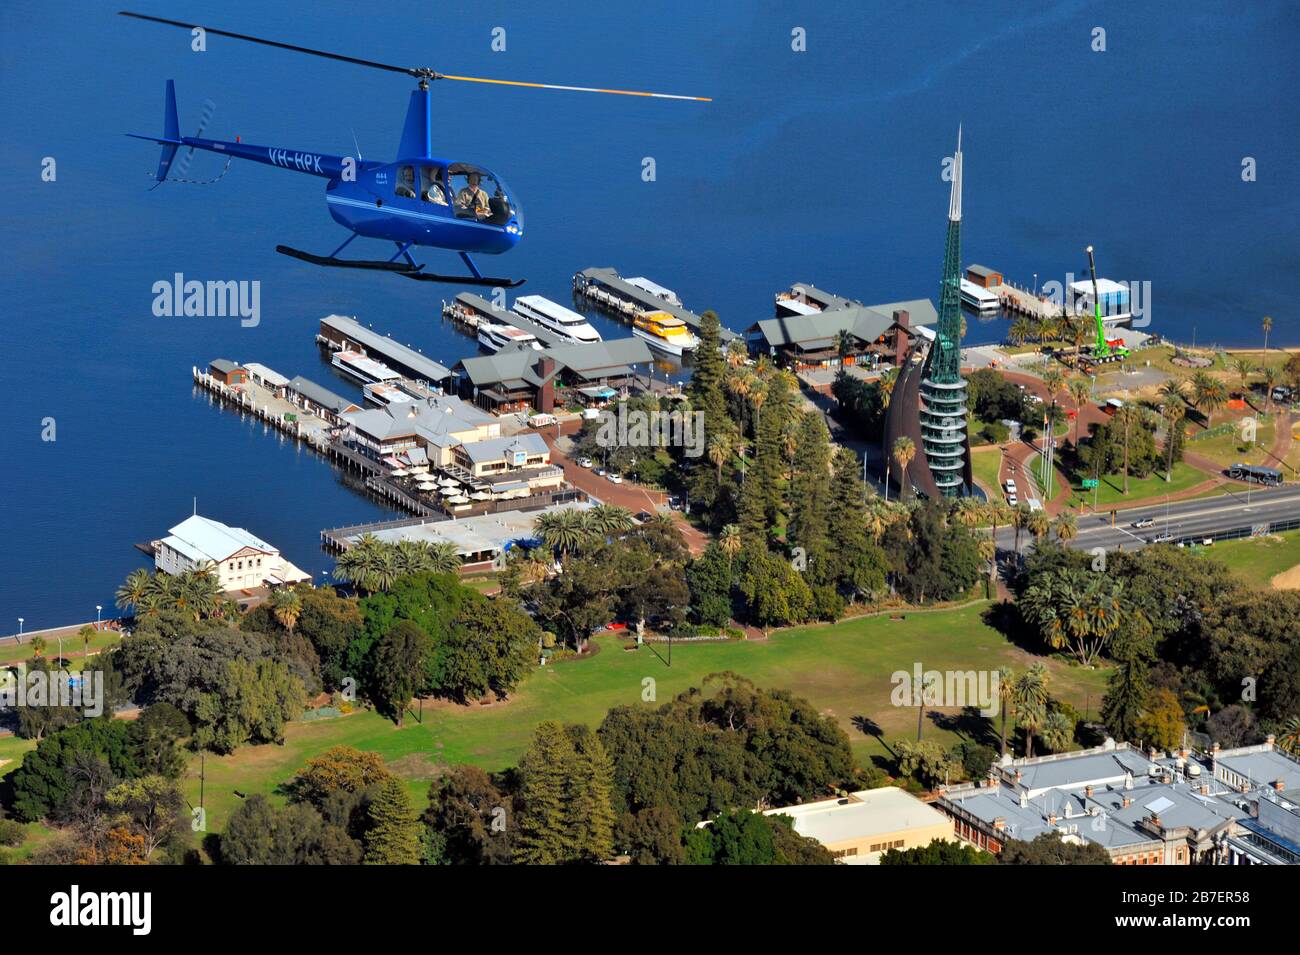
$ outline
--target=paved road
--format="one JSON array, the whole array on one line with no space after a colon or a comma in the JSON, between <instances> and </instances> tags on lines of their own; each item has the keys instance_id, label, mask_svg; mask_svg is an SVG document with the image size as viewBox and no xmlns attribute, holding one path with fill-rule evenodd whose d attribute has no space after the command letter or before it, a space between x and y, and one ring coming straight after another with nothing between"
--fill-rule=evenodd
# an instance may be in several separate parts
<instances>
[{"instance_id":1,"label":"paved road","mask_svg":"<svg viewBox=\"0 0 1300 955\"><path fill-rule=\"evenodd\" d=\"M1289 485L1278 488L1245 490L1243 486L1214 497L1169 503L1167 511L1164 503L1119 511L1114 528L1110 526L1109 514L1080 516L1077 537L1068 542L1068 547L1084 549L1102 547L1109 550L1142 548L1156 537L1169 533L1174 539L1212 537L1240 528L1286 520L1300 520L1300 485ZM1014 543L1014 530L1000 528L997 539L999 548L1011 550ZM1132 528L1132 523L1148 517L1156 521L1153 526L1141 529ZM1027 547L1027 536L1022 530L1021 548Z\"/></svg>"}]
</instances>

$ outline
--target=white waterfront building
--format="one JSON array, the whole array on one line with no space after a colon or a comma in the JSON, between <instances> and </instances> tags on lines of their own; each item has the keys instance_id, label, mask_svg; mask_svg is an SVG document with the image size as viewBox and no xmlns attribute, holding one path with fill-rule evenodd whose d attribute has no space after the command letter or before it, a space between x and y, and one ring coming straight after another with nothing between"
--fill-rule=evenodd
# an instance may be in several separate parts
<instances>
[{"instance_id":1,"label":"white waterfront building","mask_svg":"<svg viewBox=\"0 0 1300 955\"><path fill-rule=\"evenodd\" d=\"M227 592L310 580L310 576L285 559L277 549L242 528L231 527L220 522L195 514L169 530L169 536L154 542L155 567L159 571L172 575L206 569L217 576L222 591Z\"/></svg>"}]
</instances>

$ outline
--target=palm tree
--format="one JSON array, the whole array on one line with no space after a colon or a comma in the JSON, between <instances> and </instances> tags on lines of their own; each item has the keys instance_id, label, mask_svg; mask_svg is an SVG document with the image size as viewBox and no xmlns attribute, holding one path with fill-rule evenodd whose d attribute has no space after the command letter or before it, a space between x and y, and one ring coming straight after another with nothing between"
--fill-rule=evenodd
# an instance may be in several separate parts
<instances>
[{"instance_id":1,"label":"palm tree","mask_svg":"<svg viewBox=\"0 0 1300 955\"><path fill-rule=\"evenodd\" d=\"M998 698L1000 714L1000 755L1005 756L1007 751L1007 727L1009 712L1014 709L1015 691L1016 687L1013 678L1013 672L1009 667L1003 666L998 669Z\"/></svg>"},{"instance_id":2,"label":"palm tree","mask_svg":"<svg viewBox=\"0 0 1300 955\"><path fill-rule=\"evenodd\" d=\"M143 603L150 588L150 574L145 568L138 568L128 574L123 583L117 590L115 594L115 603L118 608L125 611L130 607L137 607Z\"/></svg>"},{"instance_id":3,"label":"palm tree","mask_svg":"<svg viewBox=\"0 0 1300 955\"><path fill-rule=\"evenodd\" d=\"M354 584L358 589L371 592L381 589L376 585L375 572L385 545L374 534L366 533L359 538L336 559L335 578Z\"/></svg>"},{"instance_id":4,"label":"palm tree","mask_svg":"<svg viewBox=\"0 0 1300 955\"><path fill-rule=\"evenodd\" d=\"M440 574L455 573L460 569L462 562L461 556L456 546L449 542L426 542L425 547L428 569L431 573Z\"/></svg>"},{"instance_id":5,"label":"palm tree","mask_svg":"<svg viewBox=\"0 0 1300 955\"><path fill-rule=\"evenodd\" d=\"M375 554L374 565L371 575L374 585L374 589L381 591L389 591L402 576L398 568L398 561L396 548L385 544L379 548Z\"/></svg>"},{"instance_id":6,"label":"palm tree","mask_svg":"<svg viewBox=\"0 0 1300 955\"><path fill-rule=\"evenodd\" d=\"M1237 356L1232 361L1232 369L1238 376L1241 388L1243 398L1248 400L1248 383L1250 375L1255 371L1255 367L1251 361L1245 356Z\"/></svg>"},{"instance_id":7,"label":"palm tree","mask_svg":"<svg viewBox=\"0 0 1300 955\"><path fill-rule=\"evenodd\" d=\"M1033 329L1029 322L1023 317L1019 317L1011 323L1008 329L1008 338L1018 346L1022 346L1033 334Z\"/></svg>"},{"instance_id":8,"label":"palm tree","mask_svg":"<svg viewBox=\"0 0 1300 955\"><path fill-rule=\"evenodd\" d=\"M1051 526L1049 519L1044 511L1040 510L1033 510L1030 514L1026 522L1026 528L1034 538L1036 542L1041 542L1044 537L1048 534Z\"/></svg>"},{"instance_id":9,"label":"palm tree","mask_svg":"<svg viewBox=\"0 0 1300 955\"><path fill-rule=\"evenodd\" d=\"M1044 663L1037 662L1016 681L1013 691L1014 706L1019 716L1019 725L1026 730L1026 756L1031 757L1033 753L1033 737L1045 718L1049 696L1047 688L1048 674Z\"/></svg>"},{"instance_id":10,"label":"palm tree","mask_svg":"<svg viewBox=\"0 0 1300 955\"><path fill-rule=\"evenodd\" d=\"M1222 407L1228 400L1227 388L1221 380L1208 378L1197 391L1197 408L1206 414L1207 430L1212 426L1212 416L1214 411Z\"/></svg>"},{"instance_id":11,"label":"palm tree","mask_svg":"<svg viewBox=\"0 0 1300 955\"><path fill-rule=\"evenodd\" d=\"M1064 385L1065 377L1061 370L1053 366L1047 369L1042 375L1042 379L1047 392L1048 401L1055 405L1057 395Z\"/></svg>"},{"instance_id":12,"label":"palm tree","mask_svg":"<svg viewBox=\"0 0 1300 955\"><path fill-rule=\"evenodd\" d=\"M1115 416L1123 431L1123 494L1127 495L1129 491L1129 454L1130 434L1139 421L1135 406L1127 404L1117 410Z\"/></svg>"},{"instance_id":13,"label":"palm tree","mask_svg":"<svg viewBox=\"0 0 1300 955\"><path fill-rule=\"evenodd\" d=\"M271 605L272 613L276 620L292 634L302 611L302 600L296 590L282 587L275 590L271 599Z\"/></svg>"},{"instance_id":14,"label":"palm tree","mask_svg":"<svg viewBox=\"0 0 1300 955\"><path fill-rule=\"evenodd\" d=\"M1068 749L1074 737L1074 724L1065 713L1058 710L1052 710L1047 716L1042 725L1040 736L1045 748L1056 753L1062 752Z\"/></svg>"},{"instance_id":15,"label":"palm tree","mask_svg":"<svg viewBox=\"0 0 1300 955\"><path fill-rule=\"evenodd\" d=\"M1033 513L1025 502L1019 502L1011 511L1011 522L1015 530L1014 549L1018 555L1020 551L1019 544L1022 530L1027 526L1031 514Z\"/></svg>"},{"instance_id":16,"label":"palm tree","mask_svg":"<svg viewBox=\"0 0 1300 955\"><path fill-rule=\"evenodd\" d=\"M1091 383L1088 379L1081 377L1075 377L1070 379L1067 386L1071 399L1075 406L1075 438L1074 443L1076 451L1079 447L1079 430L1083 404L1090 402L1091 394Z\"/></svg>"},{"instance_id":17,"label":"palm tree","mask_svg":"<svg viewBox=\"0 0 1300 955\"><path fill-rule=\"evenodd\" d=\"M718 541L720 549L728 557L729 576L731 571L734 558L743 550L743 540L738 526L734 524L728 524L723 528Z\"/></svg>"},{"instance_id":18,"label":"palm tree","mask_svg":"<svg viewBox=\"0 0 1300 955\"><path fill-rule=\"evenodd\" d=\"M846 329L841 329L834 337L835 347L839 358L842 364L846 362L847 358L852 354L856 344L856 339L852 332Z\"/></svg>"},{"instance_id":19,"label":"palm tree","mask_svg":"<svg viewBox=\"0 0 1300 955\"><path fill-rule=\"evenodd\" d=\"M395 560L399 574L406 577L430 570L429 551L423 543L405 539L396 544Z\"/></svg>"},{"instance_id":20,"label":"palm tree","mask_svg":"<svg viewBox=\"0 0 1300 955\"><path fill-rule=\"evenodd\" d=\"M1272 398L1273 391L1279 378L1279 373L1277 368L1266 364L1261 371L1265 390L1266 402L1266 414L1271 414Z\"/></svg>"},{"instance_id":21,"label":"palm tree","mask_svg":"<svg viewBox=\"0 0 1300 955\"><path fill-rule=\"evenodd\" d=\"M1075 367L1078 368L1083 342L1089 335L1093 334L1095 323L1093 316L1078 315L1072 318L1065 316L1063 311L1062 321L1069 332L1075 346Z\"/></svg>"},{"instance_id":22,"label":"palm tree","mask_svg":"<svg viewBox=\"0 0 1300 955\"><path fill-rule=\"evenodd\" d=\"M220 605L221 591L219 582L214 574L205 570L198 570L185 573L178 579L175 595L178 608L187 610L193 614L196 621L202 617L214 614Z\"/></svg>"},{"instance_id":23,"label":"palm tree","mask_svg":"<svg viewBox=\"0 0 1300 955\"><path fill-rule=\"evenodd\" d=\"M1186 379L1180 378L1168 378L1160 385L1158 390L1160 395L1167 400L1176 400L1185 402L1187 399L1187 393L1188 389Z\"/></svg>"},{"instance_id":24,"label":"palm tree","mask_svg":"<svg viewBox=\"0 0 1300 955\"><path fill-rule=\"evenodd\" d=\"M1262 318L1261 323L1264 334L1264 360L1267 364L1268 341L1269 335L1273 326L1273 321L1272 317L1267 315Z\"/></svg>"},{"instance_id":25,"label":"palm tree","mask_svg":"<svg viewBox=\"0 0 1300 955\"><path fill-rule=\"evenodd\" d=\"M892 396L892 392L896 383L898 375L898 368L891 366L881 376L879 380L879 386L882 404L882 408L887 410Z\"/></svg>"},{"instance_id":26,"label":"palm tree","mask_svg":"<svg viewBox=\"0 0 1300 955\"><path fill-rule=\"evenodd\" d=\"M1164 414L1167 424L1167 434L1166 438L1168 459L1166 481L1171 483L1172 477L1172 460L1176 442L1176 437L1186 412L1186 405L1180 400L1171 400L1166 403Z\"/></svg>"},{"instance_id":27,"label":"palm tree","mask_svg":"<svg viewBox=\"0 0 1300 955\"><path fill-rule=\"evenodd\" d=\"M899 466L900 474L899 478L902 500L907 499L911 483L907 475L908 467L916 455L916 448L913 441L904 435L894 441L892 456Z\"/></svg>"},{"instance_id":28,"label":"palm tree","mask_svg":"<svg viewBox=\"0 0 1300 955\"><path fill-rule=\"evenodd\" d=\"M585 520L593 535L606 539L628 531L635 525L632 516L625 508L603 503L591 508L585 512Z\"/></svg>"},{"instance_id":29,"label":"palm tree","mask_svg":"<svg viewBox=\"0 0 1300 955\"><path fill-rule=\"evenodd\" d=\"M547 512L538 517L534 525L534 532L552 552L558 554L562 564L566 558L590 539L590 527L579 510L565 510L556 512Z\"/></svg>"},{"instance_id":30,"label":"palm tree","mask_svg":"<svg viewBox=\"0 0 1300 955\"><path fill-rule=\"evenodd\" d=\"M722 467L730 455L729 441L726 435L715 433L709 440L707 448L707 455L709 459L717 467L717 478L720 483L722 479Z\"/></svg>"},{"instance_id":31,"label":"palm tree","mask_svg":"<svg viewBox=\"0 0 1300 955\"><path fill-rule=\"evenodd\" d=\"M1300 753L1300 714L1290 717L1283 726L1281 732L1277 738L1277 745L1285 751L1294 755Z\"/></svg>"},{"instance_id":32,"label":"palm tree","mask_svg":"<svg viewBox=\"0 0 1300 955\"><path fill-rule=\"evenodd\" d=\"M1052 528L1058 540L1063 543L1076 537L1078 532L1077 520L1074 514L1063 511L1052 521Z\"/></svg>"}]
</instances>

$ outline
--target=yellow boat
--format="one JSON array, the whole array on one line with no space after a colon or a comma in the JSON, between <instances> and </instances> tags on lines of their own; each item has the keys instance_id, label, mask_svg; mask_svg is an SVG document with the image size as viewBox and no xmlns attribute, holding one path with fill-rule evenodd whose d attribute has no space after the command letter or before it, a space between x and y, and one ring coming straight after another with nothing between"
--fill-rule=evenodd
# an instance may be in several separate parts
<instances>
[{"instance_id":1,"label":"yellow boat","mask_svg":"<svg viewBox=\"0 0 1300 955\"><path fill-rule=\"evenodd\" d=\"M663 311L647 311L635 316L633 333L647 342L651 348L679 356L698 347L699 340L682 319Z\"/></svg>"}]
</instances>

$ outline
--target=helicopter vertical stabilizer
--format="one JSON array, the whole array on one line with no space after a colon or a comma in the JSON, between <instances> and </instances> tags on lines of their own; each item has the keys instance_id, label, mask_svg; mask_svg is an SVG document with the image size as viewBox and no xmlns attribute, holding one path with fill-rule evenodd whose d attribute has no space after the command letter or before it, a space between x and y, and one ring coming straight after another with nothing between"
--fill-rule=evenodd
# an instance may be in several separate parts
<instances>
[{"instance_id":1,"label":"helicopter vertical stabilizer","mask_svg":"<svg viewBox=\"0 0 1300 955\"><path fill-rule=\"evenodd\" d=\"M159 163L155 177L157 183L161 184L166 178L178 148L180 136L175 93L174 80L168 80L166 84L163 143Z\"/></svg>"},{"instance_id":2,"label":"helicopter vertical stabilizer","mask_svg":"<svg viewBox=\"0 0 1300 955\"><path fill-rule=\"evenodd\" d=\"M410 98L397 155L399 159L413 159L428 158L432 156L431 123L431 99L429 90L423 88L412 91Z\"/></svg>"}]
</instances>

